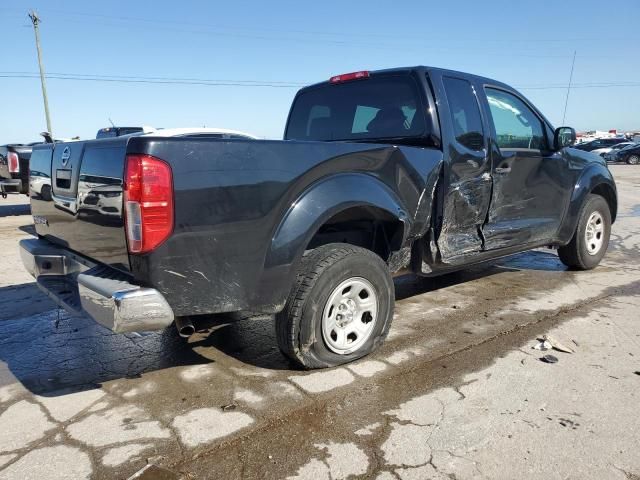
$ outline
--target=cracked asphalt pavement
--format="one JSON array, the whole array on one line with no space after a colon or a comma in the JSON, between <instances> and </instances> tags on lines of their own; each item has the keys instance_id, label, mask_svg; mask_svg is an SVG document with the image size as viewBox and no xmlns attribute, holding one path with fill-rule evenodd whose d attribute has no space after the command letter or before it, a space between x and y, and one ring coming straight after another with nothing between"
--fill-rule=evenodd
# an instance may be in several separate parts
<instances>
[{"instance_id":1,"label":"cracked asphalt pavement","mask_svg":"<svg viewBox=\"0 0 640 480\"><path fill-rule=\"evenodd\" d=\"M27 198L13 196L0 203L0 479L125 479L146 468L139 478L222 478L325 479L370 478L378 480L504 478L640 479L640 315L640 167L611 166L618 184L620 207L608 253L600 267L590 272L568 272L552 250L537 250L440 278L425 279L409 276L396 279L397 310L389 339L379 351L356 363L325 371L306 372L294 369L278 352L270 317L211 316L198 323L198 333L185 342L173 329L144 335L115 335L86 318L72 318L54 307L22 268L17 249L18 240L34 235ZM575 353L532 349L545 334L571 348ZM554 365L540 360L546 353L558 358Z\"/></svg>"}]
</instances>

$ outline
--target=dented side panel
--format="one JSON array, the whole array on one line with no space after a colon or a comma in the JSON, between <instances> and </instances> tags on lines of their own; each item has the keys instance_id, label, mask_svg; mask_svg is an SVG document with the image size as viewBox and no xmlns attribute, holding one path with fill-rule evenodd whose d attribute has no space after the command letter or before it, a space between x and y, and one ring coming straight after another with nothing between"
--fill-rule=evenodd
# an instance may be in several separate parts
<instances>
[{"instance_id":1,"label":"dented side panel","mask_svg":"<svg viewBox=\"0 0 640 480\"><path fill-rule=\"evenodd\" d=\"M485 172L480 176L476 178L463 179L454 184L450 185L445 198L442 227L438 240L439 251L443 262L447 262L470 253L482 251L483 245L483 239L482 226L485 220L491 197L492 182L489 174Z\"/></svg>"},{"instance_id":2,"label":"dented side panel","mask_svg":"<svg viewBox=\"0 0 640 480\"><path fill-rule=\"evenodd\" d=\"M411 261L411 248L414 241L422 237L431 225L431 212L433 208L433 193L442 163L442 153L434 149L388 146L366 153L377 159L379 171L333 173L322 166L322 172L316 172L314 168L308 172L314 178L324 174L320 180L300 179L300 185L309 185L293 202L278 226L265 261L264 278L259 287L266 289L257 295L262 298L271 297L284 301L295 275L298 262L313 236L324 223L339 212L355 206L373 206L385 211L403 223L403 238L399 249L391 254L388 264L391 271L395 272L408 267Z\"/></svg>"},{"instance_id":3,"label":"dented side panel","mask_svg":"<svg viewBox=\"0 0 640 480\"><path fill-rule=\"evenodd\" d=\"M436 242L438 250L439 262L446 264L483 249L482 227L487 217L492 192L491 164L488 152L488 135L483 121L483 132L479 132L475 148L470 148L456 139L454 121L466 122L458 117L456 112L451 114L451 99L448 99L443 79L463 80L469 92L475 94L476 85L471 80L450 75L444 76L436 73L431 75L432 83L436 92L437 104L443 137L449 139L444 145L444 169L442 177L441 193L442 203L439 207L439 218ZM475 109L475 114L483 118L477 97L475 101L465 106ZM430 252L432 247L425 245L425 251ZM429 273L423 268L423 273Z\"/></svg>"}]
</instances>

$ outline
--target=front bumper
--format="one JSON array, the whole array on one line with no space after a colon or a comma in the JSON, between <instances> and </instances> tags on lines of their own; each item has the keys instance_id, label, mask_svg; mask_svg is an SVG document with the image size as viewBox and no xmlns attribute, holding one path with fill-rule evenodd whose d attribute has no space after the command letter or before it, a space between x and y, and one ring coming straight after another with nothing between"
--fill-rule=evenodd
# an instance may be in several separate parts
<instances>
[{"instance_id":1,"label":"front bumper","mask_svg":"<svg viewBox=\"0 0 640 480\"><path fill-rule=\"evenodd\" d=\"M155 289L141 287L132 283L126 275L112 268L92 262L68 250L41 239L29 239L20 241L20 252L22 261L26 269L36 280L39 287L55 302L73 315L87 314L97 322L117 333L158 330L168 327L174 320L173 311L161 294Z\"/></svg>"},{"instance_id":2,"label":"front bumper","mask_svg":"<svg viewBox=\"0 0 640 480\"><path fill-rule=\"evenodd\" d=\"M2 179L0 182L0 194L5 195L9 193L15 193L17 194L22 192L22 181L19 179Z\"/></svg>"}]
</instances>

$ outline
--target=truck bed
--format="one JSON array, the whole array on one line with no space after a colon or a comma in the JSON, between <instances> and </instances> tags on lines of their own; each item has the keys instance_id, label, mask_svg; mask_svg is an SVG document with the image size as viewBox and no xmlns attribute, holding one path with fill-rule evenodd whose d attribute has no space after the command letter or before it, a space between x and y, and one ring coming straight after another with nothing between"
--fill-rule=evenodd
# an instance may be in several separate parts
<instances>
[{"instance_id":1,"label":"truck bed","mask_svg":"<svg viewBox=\"0 0 640 480\"><path fill-rule=\"evenodd\" d=\"M37 147L32 158L33 167L51 171L53 196L51 200L35 194L31 203L38 235L96 261L128 273L138 284L153 286L165 296L176 315L235 311L243 309L277 310L286 295L290 279L281 276L293 253L295 231L278 232L281 225L295 210L294 202L311 186L327 177L334 178L344 172L346 189L349 175L364 175L390 195L397 197L408 215L414 215L424 189L435 185L443 152L429 148L358 143L162 138L146 136L56 144L54 149ZM132 153L152 155L169 163L173 174L175 214L173 234L153 252L142 255L128 255L123 215L122 184L126 154ZM337 198L341 193L333 183L326 194ZM64 148L71 149L67 165L61 165ZM299 207L313 210L311 203ZM363 192L363 199L376 192Z\"/></svg>"}]
</instances>

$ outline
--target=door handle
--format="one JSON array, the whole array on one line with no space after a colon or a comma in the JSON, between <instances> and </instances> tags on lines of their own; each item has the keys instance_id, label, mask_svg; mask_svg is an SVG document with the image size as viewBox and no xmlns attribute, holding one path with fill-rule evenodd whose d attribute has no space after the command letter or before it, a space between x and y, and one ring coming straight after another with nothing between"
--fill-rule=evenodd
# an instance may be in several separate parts
<instances>
[{"instance_id":1,"label":"door handle","mask_svg":"<svg viewBox=\"0 0 640 480\"><path fill-rule=\"evenodd\" d=\"M511 172L511 168L509 167L496 167L494 171L497 174L507 174Z\"/></svg>"}]
</instances>

